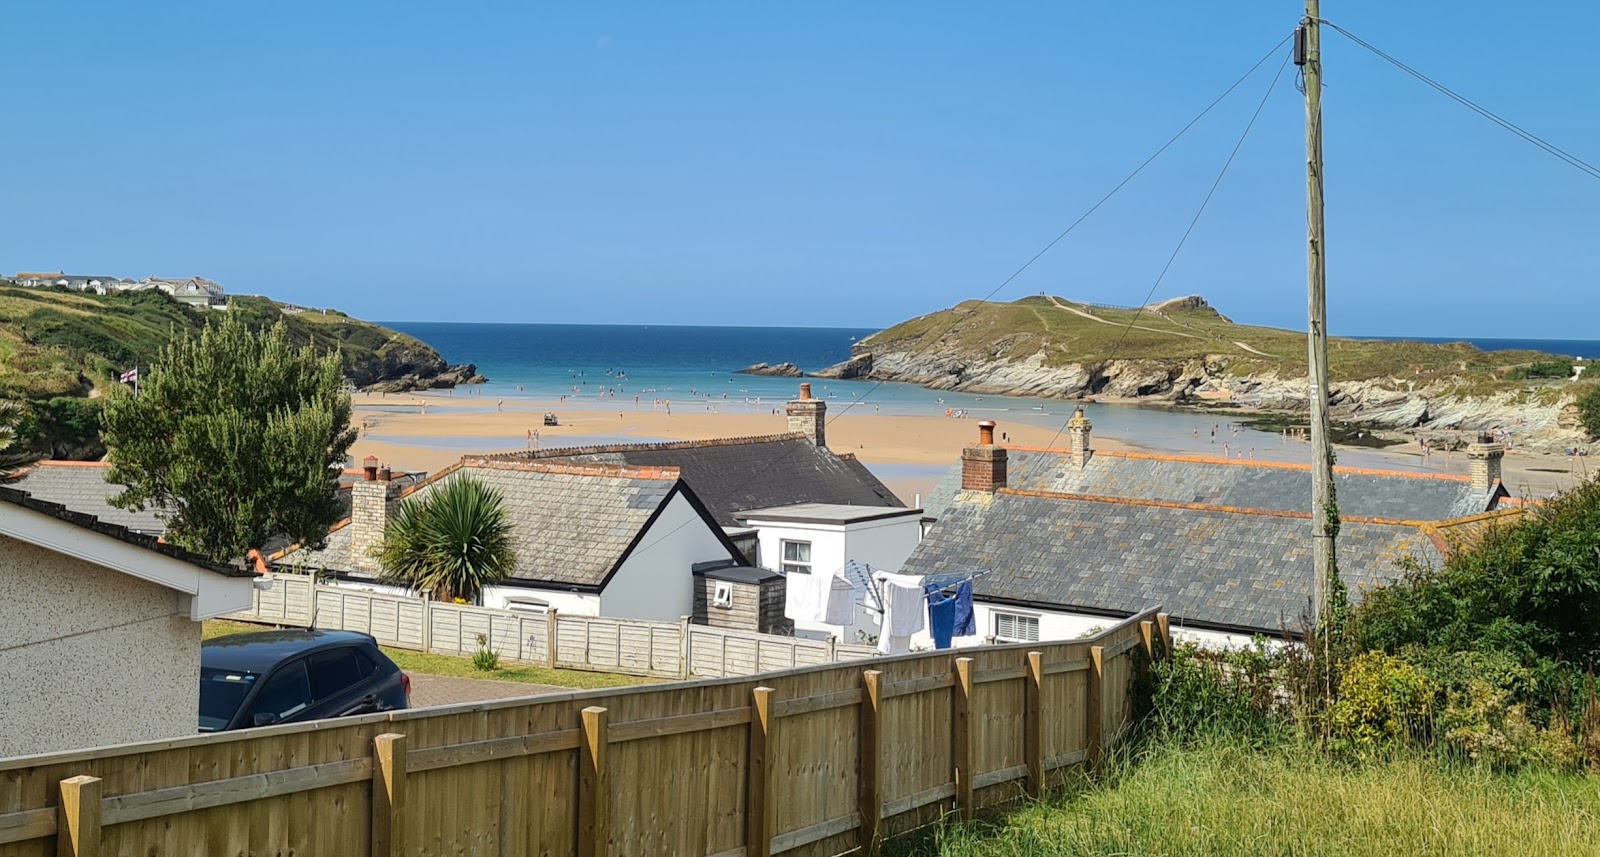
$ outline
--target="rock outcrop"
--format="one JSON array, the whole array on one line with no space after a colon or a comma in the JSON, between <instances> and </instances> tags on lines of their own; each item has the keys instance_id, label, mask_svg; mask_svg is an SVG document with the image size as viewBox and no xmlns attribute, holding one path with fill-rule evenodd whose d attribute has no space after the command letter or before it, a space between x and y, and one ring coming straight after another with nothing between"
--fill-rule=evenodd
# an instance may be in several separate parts
<instances>
[{"instance_id":1,"label":"rock outcrop","mask_svg":"<svg viewBox=\"0 0 1600 857\"><path fill-rule=\"evenodd\" d=\"M433 372L430 366L424 366L420 370L403 372L396 377L386 377L365 385L357 384L368 392L395 393L421 390L450 388L464 384L484 384L488 379L477 372L476 366L470 363L445 366L442 359L438 362L442 368Z\"/></svg>"},{"instance_id":2,"label":"rock outcrop","mask_svg":"<svg viewBox=\"0 0 1600 857\"><path fill-rule=\"evenodd\" d=\"M734 374L741 374L778 377L803 377L804 373L793 362L785 362L774 365L761 362L736 371Z\"/></svg>"},{"instance_id":3,"label":"rock outcrop","mask_svg":"<svg viewBox=\"0 0 1600 857\"><path fill-rule=\"evenodd\" d=\"M1270 411L1303 412L1307 409L1307 378L1267 372L1240 375L1230 371L1235 357L1219 354L1197 359L1168 361L1141 359L1048 365L1043 351L1021 358L952 353L936 348L924 352L893 346L873 347L870 339L860 344L851 359L815 373L815 377L910 382L934 389L998 395L1067 399L1097 397L1197 406L1246 406ZM1536 451L1553 451L1588 443L1576 424L1570 396L1533 397L1519 390L1470 397L1456 393L1448 383L1429 386L1396 378L1334 383L1331 392L1331 414L1336 421L1384 430L1405 430L1420 435L1513 426L1518 440Z\"/></svg>"}]
</instances>

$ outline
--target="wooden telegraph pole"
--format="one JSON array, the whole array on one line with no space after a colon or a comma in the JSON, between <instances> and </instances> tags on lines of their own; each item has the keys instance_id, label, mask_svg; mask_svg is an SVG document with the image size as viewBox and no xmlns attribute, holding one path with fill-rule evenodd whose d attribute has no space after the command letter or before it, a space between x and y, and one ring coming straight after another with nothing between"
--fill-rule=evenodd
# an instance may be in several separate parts
<instances>
[{"instance_id":1,"label":"wooden telegraph pole","mask_svg":"<svg viewBox=\"0 0 1600 857\"><path fill-rule=\"evenodd\" d=\"M1312 448L1312 525L1314 540L1314 562L1313 614L1314 626L1320 628L1330 615L1331 582L1336 571L1335 546L1336 523L1330 516L1336 513L1332 469L1333 459L1328 412L1329 386L1326 303L1326 265L1324 225L1320 29L1320 0L1306 0L1306 16L1296 36L1295 61L1303 71L1306 111L1308 233L1307 256L1309 312L1308 343L1310 392L1310 436Z\"/></svg>"}]
</instances>

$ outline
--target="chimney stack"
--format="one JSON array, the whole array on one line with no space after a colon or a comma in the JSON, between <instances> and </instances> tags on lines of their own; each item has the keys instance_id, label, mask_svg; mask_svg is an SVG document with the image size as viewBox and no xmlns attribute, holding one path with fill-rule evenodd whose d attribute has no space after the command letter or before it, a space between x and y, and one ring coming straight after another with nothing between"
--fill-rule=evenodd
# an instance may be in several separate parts
<instances>
[{"instance_id":1,"label":"chimney stack","mask_svg":"<svg viewBox=\"0 0 1600 857\"><path fill-rule=\"evenodd\" d=\"M1475 492L1488 494L1502 478L1502 461L1504 454L1504 445L1495 439L1492 433L1480 431L1475 442L1469 444L1467 449L1470 483Z\"/></svg>"},{"instance_id":2,"label":"chimney stack","mask_svg":"<svg viewBox=\"0 0 1600 857\"><path fill-rule=\"evenodd\" d=\"M350 516L352 565L359 571L375 574L381 571L381 564L370 553L382 543L389 515L389 506L396 493L390 469L386 464L379 468L376 457L368 456L364 461L364 479L351 485L351 509Z\"/></svg>"},{"instance_id":3,"label":"chimney stack","mask_svg":"<svg viewBox=\"0 0 1600 857\"><path fill-rule=\"evenodd\" d=\"M1090 446L1092 423L1085 415L1084 409L1080 406L1076 410L1073 416L1068 422L1069 449L1072 462L1080 468L1084 467L1092 454L1092 450Z\"/></svg>"},{"instance_id":4,"label":"chimney stack","mask_svg":"<svg viewBox=\"0 0 1600 857\"><path fill-rule=\"evenodd\" d=\"M799 398L787 403L786 410L789 431L802 433L817 447L826 448L825 430L826 416L826 404L824 400L812 398L811 384L807 382L800 384Z\"/></svg>"},{"instance_id":5,"label":"chimney stack","mask_svg":"<svg viewBox=\"0 0 1600 857\"><path fill-rule=\"evenodd\" d=\"M986 420L979 423L979 444L962 450L962 489L966 491L977 491L991 494L998 489L1006 487L1007 477L1007 450L994 444L995 422Z\"/></svg>"}]
</instances>

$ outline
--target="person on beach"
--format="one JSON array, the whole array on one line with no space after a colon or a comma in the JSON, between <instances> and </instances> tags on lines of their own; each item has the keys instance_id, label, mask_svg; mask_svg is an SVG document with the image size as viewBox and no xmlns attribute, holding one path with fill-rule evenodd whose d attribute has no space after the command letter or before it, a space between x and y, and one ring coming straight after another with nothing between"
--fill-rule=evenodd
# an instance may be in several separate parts
<instances>
[{"instance_id":1,"label":"person on beach","mask_svg":"<svg viewBox=\"0 0 1600 857\"><path fill-rule=\"evenodd\" d=\"M504 400L500 398L497 402L497 411L503 411L503 406Z\"/></svg>"}]
</instances>

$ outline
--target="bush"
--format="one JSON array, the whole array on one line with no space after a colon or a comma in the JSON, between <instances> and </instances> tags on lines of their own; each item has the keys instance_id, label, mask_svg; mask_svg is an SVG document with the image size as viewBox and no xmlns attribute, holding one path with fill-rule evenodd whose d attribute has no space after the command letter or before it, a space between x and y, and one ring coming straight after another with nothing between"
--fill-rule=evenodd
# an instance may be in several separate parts
<instances>
[{"instance_id":1,"label":"bush","mask_svg":"<svg viewBox=\"0 0 1600 857\"><path fill-rule=\"evenodd\" d=\"M1600 440L1600 386L1596 386L1587 393L1579 397L1577 401L1580 422L1591 439Z\"/></svg>"},{"instance_id":2,"label":"bush","mask_svg":"<svg viewBox=\"0 0 1600 857\"><path fill-rule=\"evenodd\" d=\"M488 647L488 642L485 635L479 634L477 638L477 648L473 655L472 662L474 668L480 671L491 672L501 669L499 655Z\"/></svg>"},{"instance_id":3,"label":"bush","mask_svg":"<svg viewBox=\"0 0 1600 857\"><path fill-rule=\"evenodd\" d=\"M1177 644L1169 658L1157 660L1154 665L1155 682L1152 701L1152 730L1165 739L1186 743L1214 737L1236 738L1251 743L1272 743L1290 734L1292 723L1288 701L1280 679L1285 660L1296 655L1293 650L1275 648L1258 639L1251 647L1239 650L1202 649L1192 644Z\"/></svg>"},{"instance_id":4,"label":"bush","mask_svg":"<svg viewBox=\"0 0 1600 857\"><path fill-rule=\"evenodd\" d=\"M1420 669L1399 658L1380 652L1369 652L1353 659L1345 665L1337 701L1328 710L1325 723L1333 747L1363 755L1425 736L1433 710L1437 688Z\"/></svg>"},{"instance_id":5,"label":"bush","mask_svg":"<svg viewBox=\"0 0 1600 857\"><path fill-rule=\"evenodd\" d=\"M1574 366L1571 361L1561 360L1553 360L1536 362L1524 367L1517 367L1510 370L1506 377L1510 380L1541 379L1566 379L1572 376Z\"/></svg>"}]
</instances>

